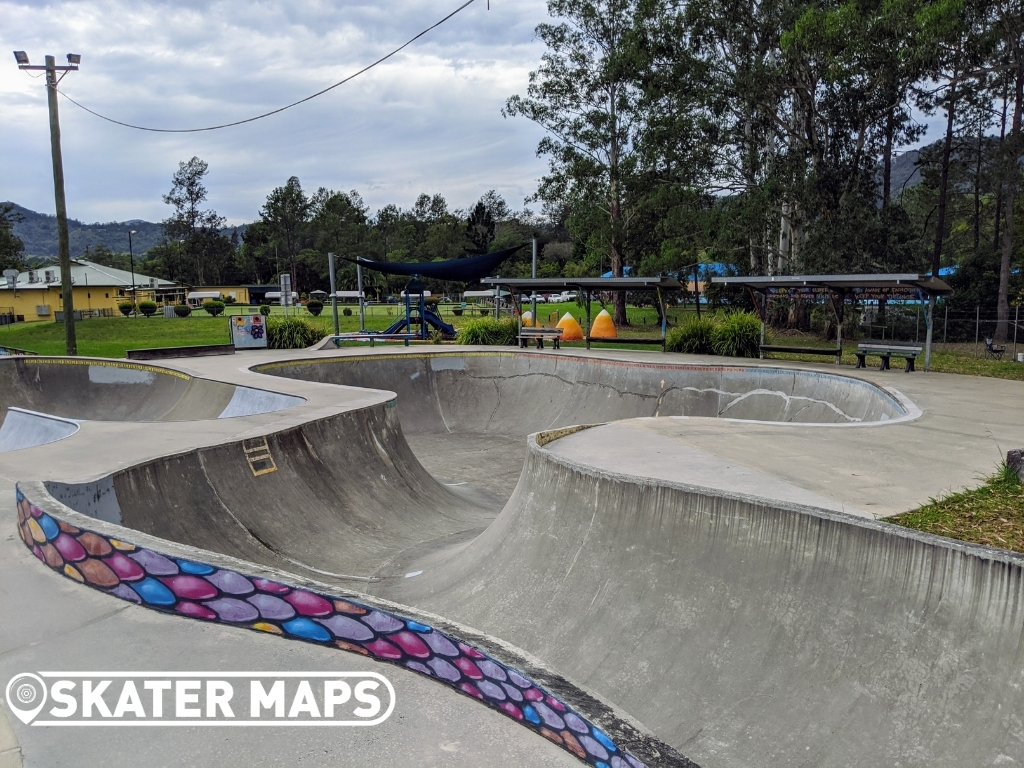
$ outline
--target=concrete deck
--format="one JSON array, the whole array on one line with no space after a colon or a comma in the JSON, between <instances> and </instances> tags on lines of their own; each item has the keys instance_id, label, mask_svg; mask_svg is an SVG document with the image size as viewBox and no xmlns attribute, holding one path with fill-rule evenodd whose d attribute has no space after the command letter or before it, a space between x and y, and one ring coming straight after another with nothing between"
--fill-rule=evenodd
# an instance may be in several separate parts
<instances>
[{"instance_id":1,"label":"concrete deck","mask_svg":"<svg viewBox=\"0 0 1024 768\"><path fill-rule=\"evenodd\" d=\"M360 558L382 581L360 587L473 625L555 663L558 669L628 710L686 754L707 765L757 764L757 758L791 763L800 752L791 738L773 741L767 723L736 737L741 724L718 703L707 708L723 721L706 728L723 741L718 746L690 735L701 715L660 698L651 712L622 672L611 687L594 662L612 651L616 637L599 633L583 640L588 660L581 666L552 642L500 617L539 607L519 586L487 592L496 584L564 583L574 569L604 584L593 566L610 555L572 546L551 571L542 549L526 551L520 561L499 562L494 547L535 547L537 540L512 537L501 518L478 537L511 493L526 451L525 433L544 428L635 416L564 437L547 445L546 454L593 472L702 487L709 497L743 494L786 509L815 508L877 518L909 509L946 490L976 484L1016 442L1024 424L1024 383L938 374L856 371L857 379L898 391L922 411L899 423L828 425L772 424L716 418L650 418L636 379L574 408L554 393L575 386L567 380L543 390L526 388L518 401L504 398L519 385L494 381L500 404L464 389L449 403L435 389L428 392L442 425L419 421L408 404L425 389L410 388L411 372L388 378L386 365L354 387L263 375L247 370L256 363L366 357L369 349L332 352L249 353L160 363L191 376L305 398L305 403L286 410L219 420L137 422L83 422L78 433L56 443L6 453L0 459L0 493L13 500L13 482L89 483L191 451L215 450L253 438L305 429L388 403L392 395L360 387L383 386L398 392L401 426L426 467L450 486L414 474L428 511L457 506L461 511L442 528L438 542L406 543L390 554L370 548ZM51 667L55 656L67 667L132 666L145 668L194 667L197 657L210 669L243 666L223 656L226 642L246 658L268 660L263 669L313 669L325 662L353 669L376 665L357 656L332 654L248 632L175 619L121 603L48 573L11 533L0 536L0 615L8 617L0 634L0 671L5 679L14 672ZM207 761L211 753L224 765L250 764L256 759L323 764L351 757L367 764L481 765L500 753L504 763L562 764L568 755L502 717L411 673L401 673L400 700L410 704L387 727L355 739L265 738L255 742L202 736L181 747L180 733L156 739L152 748L130 734L117 734L118 747L134 765L165 764L168 750L183 750L181 764ZM853 376L852 368L810 364L740 361L617 350L560 350L540 353L571 368L579 360L779 369ZM65 762L71 738L44 738L16 723L27 766ZM788 724L813 750L817 764L841 764L817 743L822 735L804 722ZM541 476L526 474L502 517L520 516L531 483L551 491ZM478 409L484 426L447 421L459 409ZM593 622L584 610L565 623L580 637ZM376 348L375 359L436 351ZM679 598L701 581L698 573L693 583L661 586ZM711 647L730 642L729 626L705 638ZM685 710L688 723L680 729L669 727L657 713L678 719ZM86 748L103 749L98 728L88 730ZM756 707L736 707L745 719L764 717ZM917 754L943 763L933 744ZM713 601L701 608L713 616L727 609ZM835 639L848 630L833 625L821 631ZM650 639L665 642L664 629L650 628ZM571 509L571 499L562 496L553 509ZM771 551L788 541L776 538L764 545ZM615 602L599 591L586 600ZM0 759L15 753L0 740ZM643 664L661 664L649 649ZM723 686L742 698L742 684ZM530 423L533 411L541 412L543 424ZM617 405L628 393L638 405ZM381 448L393 460L396 454L390 442ZM692 649L693 660L713 651ZM399 462L398 474L417 471ZM636 540L617 543L635 552ZM415 569L424 575L397 581ZM614 537L599 542L614 549ZM781 663L762 656L760 664Z\"/></svg>"}]
</instances>

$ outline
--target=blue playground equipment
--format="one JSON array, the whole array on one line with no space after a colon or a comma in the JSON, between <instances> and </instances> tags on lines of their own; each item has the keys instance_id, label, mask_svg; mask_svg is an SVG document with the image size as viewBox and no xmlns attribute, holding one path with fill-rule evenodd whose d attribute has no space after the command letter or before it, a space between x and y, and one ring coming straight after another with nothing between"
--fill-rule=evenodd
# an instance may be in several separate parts
<instances>
[{"instance_id":1,"label":"blue playground equipment","mask_svg":"<svg viewBox=\"0 0 1024 768\"><path fill-rule=\"evenodd\" d=\"M447 339L454 339L457 332L453 326L444 322L433 306L426 303L424 294L425 285L415 277L406 285L404 293L405 314L382 333L387 334L412 333L424 340L428 338L428 326L442 333L443 337Z\"/></svg>"}]
</instances>

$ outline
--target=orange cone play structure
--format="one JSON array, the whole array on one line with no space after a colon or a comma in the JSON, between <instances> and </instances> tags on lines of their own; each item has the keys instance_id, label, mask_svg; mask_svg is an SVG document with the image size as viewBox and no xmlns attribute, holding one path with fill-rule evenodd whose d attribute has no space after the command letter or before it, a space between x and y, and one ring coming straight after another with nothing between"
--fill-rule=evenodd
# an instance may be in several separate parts
<instances>
[{"instance_id":1,"label":"orange cone play structure","mask_svg":"<svg viewBox=\"0 0 1024 768\"><path fill-rule=\"evenodd\" d=\"M522 316L522 327L535 327L536 325L531 311L525 311Z\"/></svg>"},{"instance_id":2,"label":"orange cone play structure","mask_svg":"<svg viewBox=\"0 0 1024 768\"><path fill-rule=\"evenodd\" d=\"M583 340L583 332L580 325L570 313L566 313L558 322L556 327L563 329L562 340Z\"/></svg>"},{"instance_id":3,"label":"orange cone play structure","mask_svg":"<svg viewBox=\"0 0 1024 768\"><path fill-rule=\"evenodd\" d=\"M595 318L590 331L591 338L616 338L617 334L615 326L612 318L606 310L602 310Z\"/></svg>"}]
</instances>

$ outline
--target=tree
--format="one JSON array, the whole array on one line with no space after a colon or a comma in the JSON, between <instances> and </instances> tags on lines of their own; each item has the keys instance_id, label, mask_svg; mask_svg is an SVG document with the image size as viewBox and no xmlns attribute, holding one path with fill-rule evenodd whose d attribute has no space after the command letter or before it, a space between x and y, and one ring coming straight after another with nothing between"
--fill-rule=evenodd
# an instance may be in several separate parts
<instances>
[{"instance_id":1,"label":"tree","mask_svg":"<svg viewBox=\"0 0 1024 768\"><path fill-rule=\"evenodd\" d=\"M607 218L602 238L614 277L623 277L625 235L631 204L624 193L636 162L633 140L641 122L637 107L639 92L628 65L630 34L643 24L645 4L638 0L548 0L549 15L565 20L557 24L540 24L535 33L547 46L539 69L531 73L526 97L515 95L505 103L504 116L522 115L542 126L550 134L542 139L536 152L549 158L549 174L543 178L536 199L567 202L575 208L599 207ZM615 293L615 324L627 325L624 293Z\"/></svg>"},{"instance_id":2,"label":"tree","mask_svg":"<svg viewBox=\"0 0 1024 768\"><path fill-rule=\"evenodd\" d=\"M208 193L203 181L209 170L208 163L195 156L186 162L180 162L178 169L173 176L171 191L162 197L164 202L175 207L172 216L163 221L164 233L169 239L181 242L189 264L194 266L194 272L190 267L186 274L181 274L176 279L201 285L205 283L206 260L221 245L215 241L226 221L212 209L202 210L200 206L207 198Z\"/></svg>"},{"instance_id":3,"label":"tree","mask_svg":"<svg viewBox=\"0 0 1024 768\"><path fill-rule=\"evenodd\" d=\"M302 190L299 179L293 176L288 179L285 185L272 190L260 212L261 217L276 248L281 249L281 256L287 259L292 279L293 290L298 291L299 287L297 269L299 252L301 251L305 225L309 218L312 208L312 203Z\"/></svg>"},{"instance_id":4,"label":"tree","mask_svg":"<svg viewBox=\"0 0 1024 768\"><path fill-rule=\"evenodd\" d=\"M1024 128L1021 121L1024 114L1024 11L1019 3L1008 0L997 0L996 5L997 30L1000 37L997 59L1005 68L1004 79L1012 89L1013 109L1010 134L1003 143L1001 178L1006 182L1001 189L1005 224L1003 232L997 300L997 325L995 335L996 341L1002 342L1006 340L1009 315L1008 297L1012 257L1014 248L1015 205L1021 184L1020 162L1024 154Z\"/></svg>"},{"instance_id":5,"label":"tree","mask_svg":"<svg viewBox=\"0 0 1024 768\"><path fill-rule=\"evenodd\" d=\"M13 205L3 203L0 207L0 271L10 269L23 270L25 266L23 261L24 253L24 245L21 239L14 234L13 225L23 219L19 213L13 211Z\"/></svg>"},{"instance_id":6,"label":"tree","mask_svg":"<svg viewBox=\"0 0 1024 768\"><path fill-rule=\"evenodd\" d=\"M487 253L489 245L495 239L495 220L483 201L481 199L476 205L467 219L466 228L466 235L472 243L475 251L481 254Z\"/></svg>"}]
</instances>

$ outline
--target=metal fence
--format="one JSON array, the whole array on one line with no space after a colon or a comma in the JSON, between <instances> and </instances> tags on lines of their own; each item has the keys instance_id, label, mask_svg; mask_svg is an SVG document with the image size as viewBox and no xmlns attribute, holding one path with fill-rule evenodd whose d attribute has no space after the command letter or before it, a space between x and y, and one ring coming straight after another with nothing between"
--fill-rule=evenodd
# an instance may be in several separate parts
<instances>
[{"instance_id":1,"label":"metal fence","mask_svg":"<svg viewBox=\"0 0 1024 768\"><path fill-rule=\"evenodd\" d=\"M998 324L998 313L995 307L976 306L973 311L938 303L934 311L933 345L938 349L953 347L980 357L985 355L986 341L995 337ZM886 306L884 316L879 313L877 307L871 307L863 313L859 330L862 338L914 342L923 344L927 334L926 317L927 307L919 302L911 302L904 304L890 303ZM1018 349L1024 353L1024 316L1019 307L1010 307L1006 339L1007 350L1015 361Z\"/></svg>"}]
</instances>

